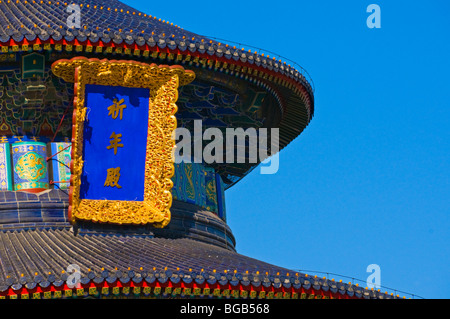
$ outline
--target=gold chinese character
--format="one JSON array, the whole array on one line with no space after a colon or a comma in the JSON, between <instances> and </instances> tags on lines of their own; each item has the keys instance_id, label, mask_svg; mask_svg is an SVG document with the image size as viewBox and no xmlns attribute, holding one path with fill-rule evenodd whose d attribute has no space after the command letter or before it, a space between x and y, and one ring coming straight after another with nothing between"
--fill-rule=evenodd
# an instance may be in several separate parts
<instances>
[{"instance_id":1,"label":"gold chinese character","mask_svg":"<svg viewBox=\"0 0 450 319\"><path fill-rule=\"evenodd\" d=\"M120 120L122 120L123 113L123 109L127 107L124 103L123 105L124 99L122 99L119 101L116 99L113 100L113 105L112 105L108 107L108 112L109 110L108 116L112 116L113 119L116 119L120 113Z\"/></svg>"},{"instance_id":2,"label":"gold chinese character","mask_svg":"<svg viewBox=\"0 0 450 319\"><path fill-rule=\"evenodd\" d=\"M0 139L0 143L8 143L8 138L5 136L1 136Z\"/></svg>"},{"instance_id":3,"label":"gold chinese character","mask_svg":"<svg viewBox=\"0 0 450 319\"><path fill-rule=\"evenodd\" d=\"M107 169L107 176L104 185L104 187L108 187L106 186L113 187L121 188L123 187L118 184L120 177L120 167L116 167L118 168L113 168Z\"/></svg>"},{"instance_id":4,"label":"gold chinese character","mask_svg":"<svg viewBox=\"0 0 450 319\"><path fill-rule=\"evenodd\" d=\"M122 134L115 134L115 132L113 132L110 137L110 139L113 139L109 141L110 143L110 145L106 147L108 150L114 148L114 155L118 154L117 153L117 149L118 147L122 147L122 149L124 145L120 143L121 141Z\"/></svg>"}]
</instances>

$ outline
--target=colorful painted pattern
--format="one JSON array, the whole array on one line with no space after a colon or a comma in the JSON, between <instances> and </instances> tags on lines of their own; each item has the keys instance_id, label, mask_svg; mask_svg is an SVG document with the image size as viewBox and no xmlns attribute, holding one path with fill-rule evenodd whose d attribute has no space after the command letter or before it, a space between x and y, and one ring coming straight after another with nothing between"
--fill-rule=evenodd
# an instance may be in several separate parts
<instances>
[{"instance_id":1,"label":"colorful painted pattern","mask_svg":"<svg viewBox=\"0 0 450 319\"><path fill-rule=\"evenodd\" d=\"M12 171L11 171L10 148L10 144L8 143L0 143L0 190L5 191L9 190L10 192L12 189L12 181L11 177Z\"/></svg>"},{"instance_id":2,"label":"colorful painted pattern","mask_svg":"<svg viewBox=\"0 0 450 319\"><path fill-rule=\"evenodd\" d=\"M204 195L204 191L199 191L205 188L205 179L200 165L193 163L185 163L183 162L179 164L175 164L175 173L172 179L174 185L172 189L172 192L174 199L194 204L201 206L205 201Z\"/></svg>"},{"instance_id":3,"label":"colorful painted pattern","mask_svg":"<svg viewBox=\"0 0 450 319\"><path fill-rule=\"evenodd\" d=\"M54 183L56 189L68 189L70 185L70 181L71 173L70 169L71 155L71 143L57 142L59 143L50 143L50 146L52 157L48 164L51 165L52 179Z\"/></svg>"},{"instance_id":4,"label":"colorful painted pattern","mask_svg":"<svg viewBox=\"0 0 450 319\"><path fill-rule=\"evenodd\" d=\"M18 191L23 190L33 190L37 191L43 189L48 189L49 185L47 165L46 159L47 155L47 147L45 143L37 142L21 142L12 144L12 149L14 180L14 190Z\"/></svg>"},{"instance_id":5,"label":"colorful painted pattern","mask_svg":"<svg viewBox=\"0 0 450 319\"><path fill-rule=\"evenodd\" d=\"M22 78L23 73L35 74L36 70L22 67L17 64L1 71L5 78L0 87L0 142L7 143L27 141L52 142L69 142L72 128L72 117L73 85L53 75L51 69L47 66L33 81L33 85L28 84L30 80ZM225 128L229 126L236 127L260 127L265 123L267 114L263 113L262 100L277 99L263 88L232 77L225 83L214 78L208 78L212 75L200 68L195 71L203 78L210 79L211 83L195 80L191 83L180 88L177 104L178 108L176 115L178 127L183 127L193 131L194 120L202 120L203 129L214 127ZM237 169L232 165L222 164L214 164L215 171L219 171L227 187L239 180L243 169ZM45 51L38 54L21 52L16 53L18 61L30 59L30 65L34 67L33 60L38 61L45 57L46 63L66 57L64 54L47 53ZM182 64L193 63L181 59ZM167 63L171 62L168 57L164 59ZM244 91L238 88L245 84Z\"/></svg>"},{"instance_id":6,"label":"colorful painted pattern","mask_svg":"<svg viewBox=\"0 0 450 319\"><path fill-rule=\"evenodd\" d=\"M22 75L26 70L15 64L6 70L2 69L3 79L0 89L0 138L5 139L14 139L18 141L26 141L28 136L34 136L35 141L48 142L54 138L57 141L64 141L64 138L70 137L71 128L72 128L71 118L68 114L68 110L71 105L71 101L73 98L73 85L53 76L48 66L38 77L36 77L31 84L29 79L23 79ZM32 54L24 56L17 54L17 60L31 56L32 60L31 65L34 60L38 60L37 56L45 57L42 55ZM29 74L37 74L33 70Z\"/></svg>"},{"instance_id":7,"label":"colorful painted pattern","mask_svg":"<svg viewBox=\"0 0 450 319\"><path fill-rule=\"evenodd\" d=\"M26 141L28 142L0 143L0 190L21 190L41 188L49 189L49 180L53 181L55 189L69 189L70 183L71 143L63 142L48 143L49 157L48 166L42 165L45 161L46 153L45 143ZM197 205L218 215L222 220L226 221L225 199L224 194L226 185L214 169L198 163L186 163L175 164L175 173L172 179L174 185L172 189L173 199ZM11 147L14 160L14 167L11 167L10 152ZM14 187L11 179L14 172Z\"/></svg>"},{"instance_id":8,"label":"colorful painted pattern","mask_svg":"<svg viewBox=\"0 0 450 319\"><path fill-rule=\"evenodd\" d=\"M50 143L52 139L48 137L42 136L28 136L14 135L12 136L0 135L0 143L9 143L9 144L21 142L35 142ZM66 137L62 139L55 138L57 139L54 139L58 142L62 142L69 143L70 139Z\"/></svg>"},{"instance_id":9,"label":"colorful painted pattern","mask_svg":"<svg viewBox=\"0 0 450 319\"><path fill-rule=\"evenodd\" d=\"M217 189L216 184L216 178L214 169L207 167L204 168L205 182L205 208L210 211L218 213Z\"/></svg>"},{"instance_id":10,"label":"colorful painted pattern","mask_svg":"<svg viewBox=\"0 0 450 319\"><path fill-rule=\"evenodd\" d=\"M218 215L222 220L226 221L226 212L225 197L225 193L226 185L218 173L216 173L216 183L217 195L218 211Z\"/></svg>"},{"instance_id":11,"label":"colorful painted pattern","mask_svg":"<svg viewBox=\"0 0 450 319\"><path fill-rule=\"evenodd\" d=\"M226 219L225 212L225 207L224 194L225 186L219 174L216 174L213 168L206 167L202 164L198 163L183 163L175 164L175 173L172 179L174 185L172 189L172 192L174 199L194 204L214 213L224 220Z\"/></svg>"}]
</instances>

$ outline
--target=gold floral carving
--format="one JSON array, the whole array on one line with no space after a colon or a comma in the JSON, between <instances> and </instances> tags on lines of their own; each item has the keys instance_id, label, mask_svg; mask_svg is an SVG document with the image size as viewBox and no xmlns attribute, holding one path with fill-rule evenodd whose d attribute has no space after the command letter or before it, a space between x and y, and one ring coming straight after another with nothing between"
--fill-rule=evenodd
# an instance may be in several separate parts
<instances>
[{"instance_id":1,"label":"gold floral carving","mask_svg":"<svg viewBox=\"0 0 450 319\"><path fill-rule=\"evenodd\" d=\"M195 74L179 66L161 66L130 61L99 60L80 57L69 60L59 60L52 65L52 70L55 75L62 78L66 81L75 83L72 143L72 173L70 193L69 218L74 222L76 219L118 224L133 224L140 225L150 223L159 228L165 227L170 221L170 208L172 204L171 190L173 186L171 178L174 173L173 151L175 146L173 132L177 125L175 114L177 110L176 102L178 98L178 87L189 83L194 80ZM148 88L150 92L147 147L146 152L145 182L144 189L144 201L93 200L80 199L81 176L83 168L82 150L83 146L83 128L86 116L85 95L85 88L86 84L144 88Z\"/></svg>"}]
</instances>

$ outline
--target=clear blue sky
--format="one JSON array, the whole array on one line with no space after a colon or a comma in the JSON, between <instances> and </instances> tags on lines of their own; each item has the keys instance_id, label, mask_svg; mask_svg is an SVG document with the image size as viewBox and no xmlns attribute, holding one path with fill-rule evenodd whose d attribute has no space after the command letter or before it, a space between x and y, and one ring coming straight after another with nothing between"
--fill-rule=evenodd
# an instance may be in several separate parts
<instances>
[{"instance_id":1,"label":"clear blue sky","mask_svg":"<svg viewBox=\"0 0 450 319\"><path fill-rule=\"evenodd\" d=\"M276 175L259 175L259 168L226 192L228 222L237 240L237 249L239 253L291 269L308 269L335 273L367 279L366 266L375 263L381 267L381 284L428 298L450 298L450 208L449 166L450 158L450 2L444 0L422 1L353 0L349 1L307 1L299 0L218 2L208 1L180 2L125 0L128 5L197 33L240 42L272 51L295 61L308 70L316 85L316 108L315 117L305 131L280 154L280 169ZM381 29L368 29L366 7L373 2L381 7Z\"/></svg>"}]
</instances>

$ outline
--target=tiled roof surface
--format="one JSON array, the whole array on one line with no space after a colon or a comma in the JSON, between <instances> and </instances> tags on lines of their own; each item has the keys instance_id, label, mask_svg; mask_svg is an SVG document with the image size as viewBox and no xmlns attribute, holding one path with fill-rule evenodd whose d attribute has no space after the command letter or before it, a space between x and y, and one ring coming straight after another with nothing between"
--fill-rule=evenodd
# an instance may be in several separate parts
<instances>
[{"instance_id":1,"label":"tiled roof surface","mask_svg":"<svg viewBox=\"0 0 450 319\"><path fill-rule=\"evenodd\" d=\"M145 236L103 235L75 235L68 228L63 229L44 229L0 232L0 291L4 291L8 286L25 284L30 286L36 284L47 285L51 283L57 284L67 279L63 272L71 264L77 264L80 268L83 275L82 281L128 278L132 279L138 272L140 277L145 276L168 276L179 268L179 275L183 272L191 275L211 273L215 270L220 273L226 270L232 274L236 269L238 273L268 272L273 276L277 271L285 274L288 270L238 254L232 251L215 246L188 239L176 239L154 238Z\"/></svg>"},{"instance_id":2,"label":"tiled roof surface","mask_svg":"<svg viewBox=\"0 0 450 319\"><path fill-rule=\"evenodd\" d=\"M138 284L144 281L148 284L164 284L169 281L176 285L181 283L201 285L205 283L212 285L250 287L256 288L261 287L277 289L302 289L306 291L328 292L346 297L367 298L392 298L389 295L361 288L354 285L312 277L248 257L226 249L188 239L175 239L153 238L145 236L106 235L94 234L75 236L71 230L67 229L43 229L0 232L0 293L8 290L19 291L24 288L32 290L38 287L46 288L51 285L57 288L64 286L68 277L67 267L74 264L79 266L81 271L81 284L85 285L91 283L95 284L120 282L125 285L131 281Z\"/></svg>"},{"instance_id":3,"label":"tiled roof surface","mask_svg":"<svg viewBox=\"0 0 450 319\"><path fill-rule=\"evenodd\" d=\"M130 59L154 60L158 63L180 64L194 69L199 79L215 86L227 85L229 89L249 85L269 93L266 101L274 100L274 107L280 107L280 119L274 111L263 117L270 122L268 127L279 127L279 141L280 151L300 134L309 123L314 114L314 86L312 80L304 69L293 62L287 62L259 49L255 51L244 49L239 44L225 43L187 31L172 23L139 11L116 0L82 0L75 2L80 5L81 12L79 28L72 28L67 21L72 13L67 11L70 2L46 0L2 0L0 4L0 43L1 51L0 58L6 58L16 51L19 56L25 52L51 52L55 56L62 55L108 57L112 56ZM179 111L191 111L189 120L207 112L208 118L203 121L206 126L223 127L230 125L234 127L259 127L263 125L262 118L255 113L237 114L230 110L231 104L225 113L223 108L212 110L203 104L192 109L188 103L184 103L186 107ZM216 171L221 175L228 189L253 169L257 165L246 163L215 165ZM25 98L10 85L8 89L8 97L5 103L12 105L21 104ZM52 117L58 115L62 111L52 106L52 112L45 116Z\"/></svg>"},{"instance_id":4,"label":"tiled roof surface","mask_svg":"<svg viewBox=\"0 0 450 319\"><path fill-rule=\"evenodd\" d=\"M155 228L150 225L124 227L119 225L83 223L80 220L77 224L77 231L84 233L107 233L111 234L122 233L169 238L177 238L181 237L193 239L228 249L235 250L235 240L231 230L225 222L214 214L194 204L173 200L171 208L171 222L165 228L159 229ZM65 191L54 189L38 194L8 191L0 192L0 232L9 230L59 227L70 226L68 215L68 196Z\"/></svg>"},{"instance_id":5,"label":"tiled roof surface","mask_svg":"<svg viewBox=\"0 0 450 319\"><path fill-rule=\"evenodd\" d=\"M71 42L75 40L81 43L88 41L92 44L100 41L106 45L110 43L119 44L135 44L139 46L147 45L151 47L167 48L171 50L178 50L192 53L196 52L210 56L225 57L230 60L260 66L287 76L303 84L313 100L313 89L311 79L306 79L302 72L278 60L226 45L197 34L187 31L173 24L136 10L116 0L102 0L76 1L81 7L80 28L73 28L68 25L69 17L72 13L67 11L68 2L58 1L22 0L10 1L0 1L0 44L12 40L19 43L25 40L31 42L37 39L44 43L64 41Z\"/></svg>"},{"instance_id":6,"label":"tiled roof surface","mask_svg":"<svg viewBox=\"0 0 450 319\"><path fill-rule=\"evenodd\" d=\"M58 41L62 39L70 41L77 39L82 42L88 39L96 43L100 39L105 42L113 41L118 44L125 40L129 44L134 42L138 43L144 39L139 37L139 33L149 35L155 34L159 35L166 34L170 36L174 35L181 38L183 36L195 37L196 34L186 31L178 27L134 9L116 0L99 0L79 1L75 2L80 6L80 28L73 29L68 23L75 21L70 16L74 12L67 8L71 3L63 1L49 1L31 0L27 1L15 1L1 1L0 22L3 28L0 32L0 41L5 42L11 37L18 43L25 38L30 42L38 38L44 42L51 38Z\"/></svg>"}]
</instances>

